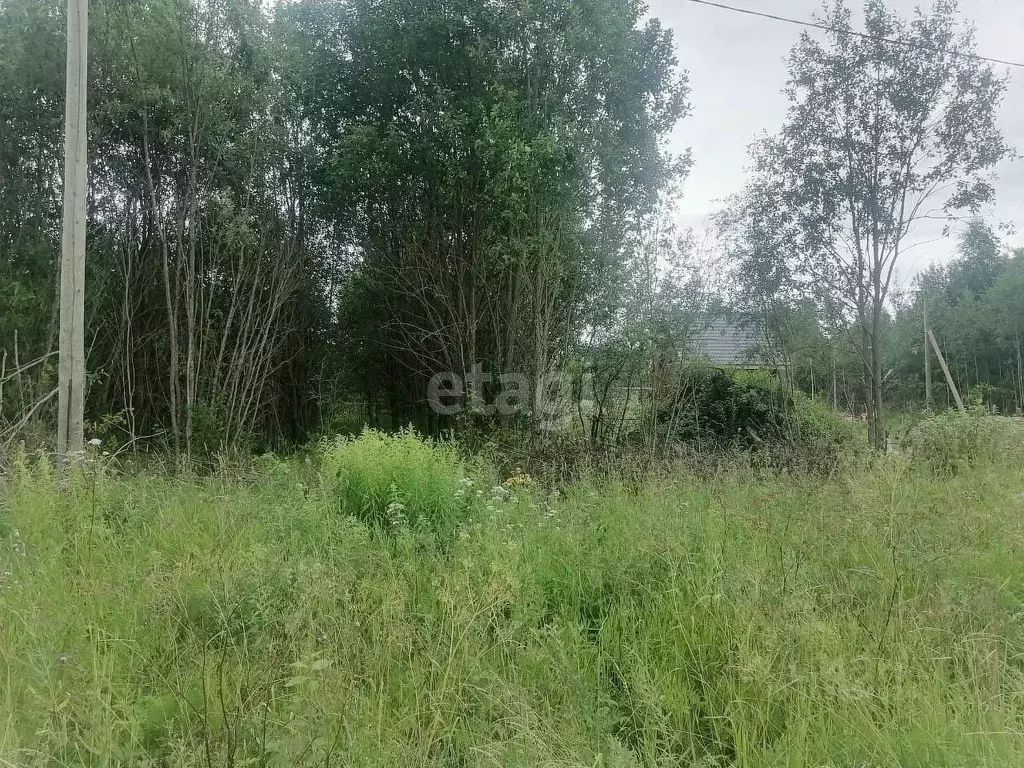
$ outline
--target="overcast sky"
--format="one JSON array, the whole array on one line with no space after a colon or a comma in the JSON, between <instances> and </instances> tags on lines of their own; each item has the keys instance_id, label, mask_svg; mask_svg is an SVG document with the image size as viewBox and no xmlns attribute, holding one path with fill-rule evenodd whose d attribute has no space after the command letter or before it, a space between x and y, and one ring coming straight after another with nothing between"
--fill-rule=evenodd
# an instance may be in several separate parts
<instances>
[{"instance_id":1,"label":"overcast sky","mask_svg":"<svg viewBox=\"0 0 1024 768\"><path fill-rule=\"evenodd\" d=\"M693 114L681 123L672 142L674 151L692 148L694 163L678 213L683 224L698 226L721 205L717 202L742 188L747 166L747 146L764 131L776 132L783 122L787 105L781 93L787 73L784 59L802 31L801 27L699 5L683 0L648 0L651 13L674 31L680 67L689 72ZM960 0L961 13L976 25L979 54L1011 61L1024 60L1024 0ZM1004 163L999 169L998 200L986 214L995 222L1016 222L1017 232L1008 239L1012 244L1024 244L1024 161ZM1012 145L1024 154L1024 70L1014 69L1001 112L1001 127ZM718 0L726 4L809 21L822 6L821 0ZM905 278L935 260L946 260L954 244L948 240L925 244L942 233L938 231L919 232L919 245L907 253L901 269ZM909 14L922 0L889 0L889 6ZM851 0L851 6L860 6L859 0Z\"/></svg>"}]
</instances>

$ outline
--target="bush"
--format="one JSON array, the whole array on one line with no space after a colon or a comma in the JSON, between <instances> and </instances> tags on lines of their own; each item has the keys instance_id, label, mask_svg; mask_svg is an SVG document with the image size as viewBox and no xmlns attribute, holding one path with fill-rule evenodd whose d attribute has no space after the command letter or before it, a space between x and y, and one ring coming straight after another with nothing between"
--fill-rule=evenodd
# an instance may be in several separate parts
<instances>
[{"instance_id":1,"label":"bush","mask_svg":"<svg viewBox=\"0 0 1024 768\"><path fill-rule=\"evenodd\" d=\"M867 448L863 433L856 425L844 420L827 404L811 399L799 392L794 399L792 412L789 416L787 436L784 442L786 450L786 463L814 471L832 472L845 459L855 459Z\"/></svg>"},{"instance_id":2,"label":"bush","mask_svg":"<svg viewBox=\"0 0 1024 768\"><path fill-rule=\"evenodd\" d=\"M792 400L776 381L763 374L744 373L732 375L721 369L697 367L684 372L676 397L660 409L659 422L671 432L671 436L681 441L717 447L734 447L753 448L763 443L778 440L787 433L787 415L793 408Z\"/></svg>"},{"instance_id":3,"label":"bush","mask_svg":"<svg viewBox=\"0 0 1024 768\"><path fill-rule=\"evenodd\" d=\"M938 474L957 474L981 464L1020 457L1024 461L1024 428L1020 420L990 415L982 409L971 409L966 415L951 410L919 422L909 433L902 445L916 463Z\"/></svg>"},{"instance_id":4,"label":"bush","mask_svg":"<svg viewBox=\"0 0 1024 768\"><path fill-rule=\"evenodd\" d=\"M388 531L406 525L444 537L450 536L467 506L463 501L465 468L452 447L426 440L410 428L393 435L366 428L358 438L338 438L323 447L322 474L326 491L338 504L342 512Z\"/></svg>"},{"instance_id":5,"label":"bush","mask_svg":"<svg viewBox=\"0 0 1024 768\"><path fill-rule=\"evenodd\" d=\"M814 401L799 392L791 395L777 379L763 372L739 372L731 375L723 370L696 368L686 374L679 396L659 412L659 420L669 437L683 444L719 452L747 454L755 466L831 473L845 456L856 456L858 445L856 428L839 417L825 404Z\"/></svg>"}]
</instances>

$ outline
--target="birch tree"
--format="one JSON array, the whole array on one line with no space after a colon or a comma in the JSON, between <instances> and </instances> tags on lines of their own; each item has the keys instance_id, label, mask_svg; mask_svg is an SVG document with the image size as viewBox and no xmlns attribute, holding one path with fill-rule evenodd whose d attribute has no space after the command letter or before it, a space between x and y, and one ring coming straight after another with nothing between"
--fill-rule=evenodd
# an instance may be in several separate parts
<instances>
[{"instance_id":1,"label":"birch tree","mask_svg":"<svg viewBox=\"0 0 1024 768\"><path fill-rule=\"evenodd\" d=\"M820 40L809 32L803 35L789 58L788 116L781 132L760 142L755 151L755 188L769 192L752 198L754 216L771 225L759 246L788 261L801 288L851 324L863 368L863 384L872 443L883 447L885 440L883 385L886 370L883 331L887 302L903 255L925 222L948 219L960 211L973 211L993 197L992 170L1010 152L995 120L1007 78L977 56L973 31L960 20L954 0L942 0L904 20L879 0L864 2L865 29L856 29L845 0L836 0L822 21L833 29ZM770 211L761 216L759 199Z\"/></svg>"}]
</instances>

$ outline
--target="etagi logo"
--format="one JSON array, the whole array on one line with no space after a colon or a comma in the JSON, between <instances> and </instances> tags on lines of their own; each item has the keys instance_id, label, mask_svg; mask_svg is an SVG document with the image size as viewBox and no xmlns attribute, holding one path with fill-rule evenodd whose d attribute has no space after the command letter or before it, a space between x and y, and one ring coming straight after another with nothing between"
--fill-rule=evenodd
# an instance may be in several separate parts
<instances>
[{"instance_id":1,"label":"etagi logo","mask_svg":"<svg viewBox=\"0 0 1024 768\"><path fill-rule=\"evenodd\" d=\"M495 374L484 372L478 363L469 373L462 375L452 372L436 373L429 381L427 399L429 407L437 414L445 416L454 416L466 410L476 414L510 416L538 412L547 417L557 416L566 397L571 390L571 382L567 377L557 373L546 374L534 383L529 375L520 372ZM494 394L493 402L486 401L489 394Z\"/></svg>"}]
</instances>

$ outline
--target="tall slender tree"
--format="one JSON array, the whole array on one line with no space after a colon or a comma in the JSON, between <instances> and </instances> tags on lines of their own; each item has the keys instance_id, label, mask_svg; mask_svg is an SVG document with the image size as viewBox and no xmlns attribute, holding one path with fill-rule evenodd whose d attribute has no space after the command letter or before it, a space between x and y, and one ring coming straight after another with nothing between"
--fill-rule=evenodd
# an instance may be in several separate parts
<instances>
[{"instance_id":1,"label":"tall slender tree","mask_svg":"<svg viewBox=\"0 0 1024 768\"><path fill-rule=\"evenodd\" d=\"M756 188L770 193L747 196L754 218L767 226L768 234L755 247L770 248L774 258L786 260L802 288L852 325L863 368L863 385L872 441L881 447L885 441L883 384L885 377L884 329L889 296L902 255L922 222L977 208L993 197L992 168L1010 152L995 120L1007 79L977 57L973 31L962 23L954 0L940 0L906 20L889 9L882 0L864 2L865 29L856 29L846 0L835 0L822 20L830 29L823 40L805 32L789 58L789 114L781 132L760 142L755 151Z\"/></svg>"}]
</instances>

